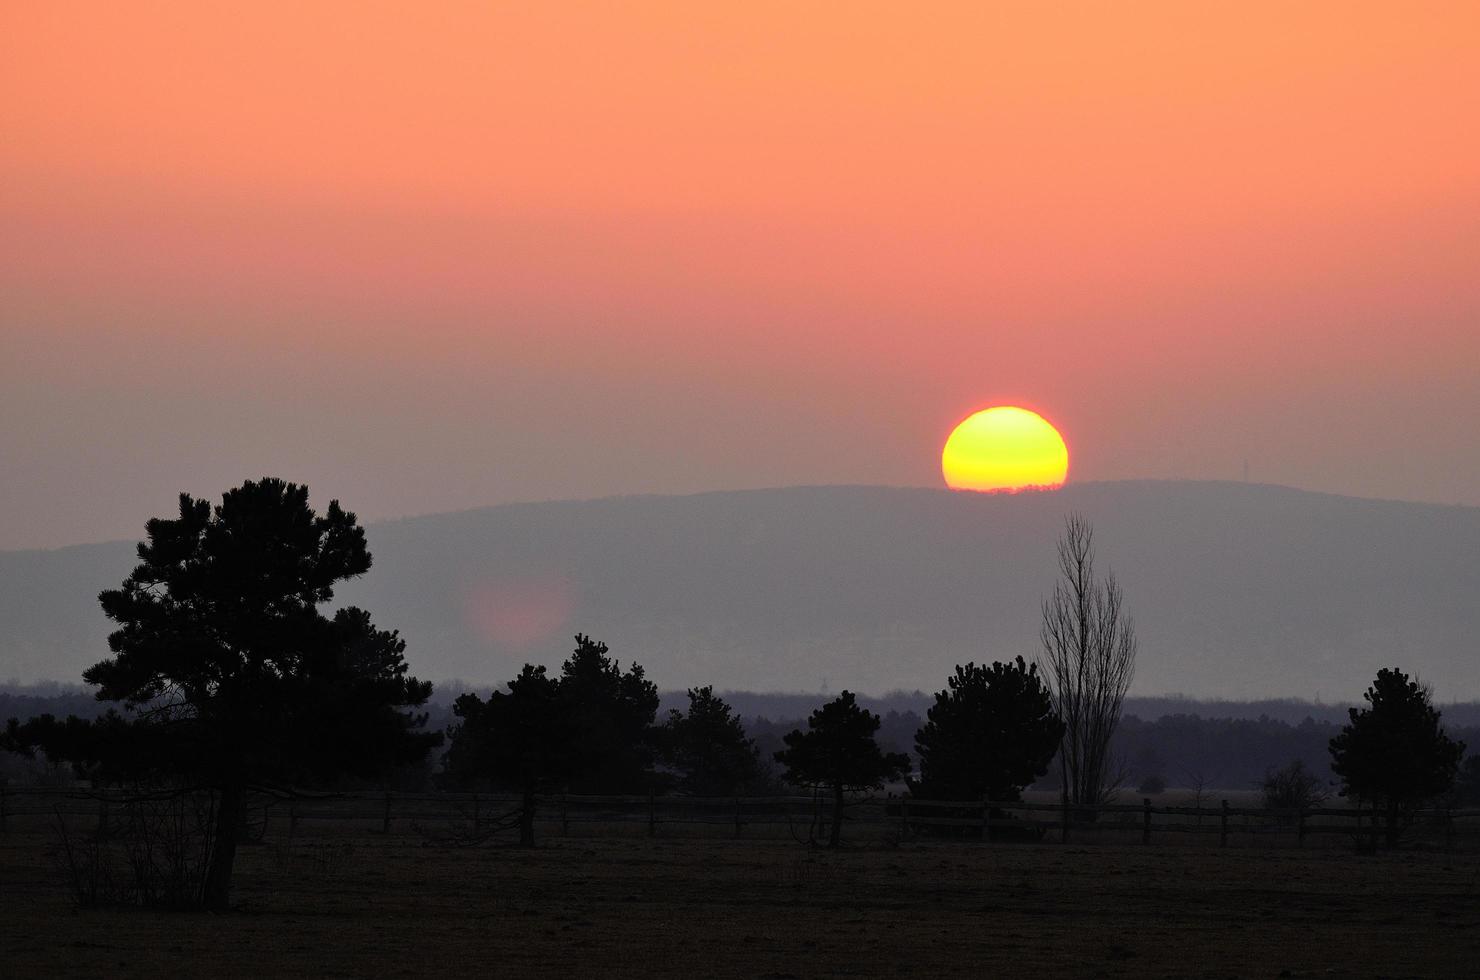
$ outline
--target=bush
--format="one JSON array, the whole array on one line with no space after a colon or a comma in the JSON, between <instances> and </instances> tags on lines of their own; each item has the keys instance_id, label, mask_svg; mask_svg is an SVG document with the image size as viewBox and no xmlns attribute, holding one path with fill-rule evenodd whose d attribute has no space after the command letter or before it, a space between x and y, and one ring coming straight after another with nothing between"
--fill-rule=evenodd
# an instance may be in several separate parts
<instances>
[{"instance_id":1,"label":"bush","mask_svg":"<svg viewBox=\"0 0 1480 980\"><path fill-rule=\"evenodd\" d=\"M51 853L79 908L134 904L162 908L199 907L203 897L217 802L213 795L180 793L157 797L145 796L113 804L101 803L96 825L81 829L70 827L59 814L55 825L56 841Z\"/></svg>"},{"instance_id":2,"label":"bush","mask_svg":"<svg viewBox=\"0 0 1480 980\"><path fill-rule=\"evenodd\" d=\"M1263 796L1263 806L1267 809L1306 809L1319 806L1329 798L1329 790L1317 775L1307 770L1303 761L1295 760L1281 768L1268 770L1260 786Z\"/></svg>"},{"instance_id":3,"label":"bush","mask_svg":"<svg viewBox=\"0 0 1480 980\"><path fill-rule=\"evenodd\" d=\"M1460 768L1455 786L1455 802L1461 806L1469 806L1480 805L1480 754L1472 754L1466 758Z\"/></svg>"},{"instance_id":4,"label":"bush","mask_svg":"<svg viewBox=\"0 0 1480 980\"><path fill-rule=\"evenodd\" d=\"M1166 779L1159 774L1148 774L1137 787L1137 792L1143 795L1152 795L1159 794L1165 791L1167 787Z\"/></svg>"}]
</instances>

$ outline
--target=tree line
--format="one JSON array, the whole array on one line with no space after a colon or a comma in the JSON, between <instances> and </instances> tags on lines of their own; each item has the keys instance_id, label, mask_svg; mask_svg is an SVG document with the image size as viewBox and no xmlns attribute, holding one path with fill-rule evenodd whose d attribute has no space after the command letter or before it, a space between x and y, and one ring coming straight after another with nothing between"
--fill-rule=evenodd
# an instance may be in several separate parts
<instances>
[{"instance_id":1,"label":"tree line","mask_svg":"<svg viewBox=\"0 0 1480 980\"><path fill-rule=\"evenodd\" d=\"M347 775L369 778L416 763L446 741L440 777L447 785L509 788L520 794L520 843L533 844L537 800L542 792L737 794L765 776L760 753L731 707L706 686L689 690L687 708L658 721L658 690L635 662L623 669L604 643L582 633L557 674L530 664L486 698L466 693L453 704L454 722L441 732L427 725L431 685L410 674L402 638L354 606L327 613L337 583L367 572L372 562L358 519L333 500L322 516L309 507L307 487L266 478L228 490L216 506L182 493L176 518L149 520L133 573L98 599L116 628L108 638L110 654L82 674L112 708L95 718L45 716L7 722L0 748L64 762L93 781L212 796L214 824L200 901L207 908L227 908L237 840L250 792L282 793ZM956 667L913 736L916 758L879 745L880 719L847 691L815 710L771 755L784 781L830 800L829 845L839 845L847 797L896 784L922 799L1013 800L1057 761L1064 800L1076 804L1100 803L1118 780L1111 748L1135 665L1136 635L1114 574L1097 575L1090 524L1071 515L1058 548L1059 583L1042 606L1042 669L1024 659ZM1463 745L1448 738L1425 690L1396 670L1384 670L1329 748L1345 793L1385 813L1393 842L1405 812L1453 783Z\"/></svg>"},{"instance_id":2,"label":"tree line","mask_svg":"<svg viewBox=\"0 0 1480 980\"><path fill-rule=\"evenodd\" d=\"M1231 703L1185 699L1129 698L1110 747L1123 793L1158 793L1170 789L1259 790L1268 774L1296 762L1329 793L1339 781L1330 768L1329 742L1345 724L1348 707L1302 703ZM745 796L787 793L773 758L787 733L806 724L806 715L828 697L816 695L759 695L743 692L712 692L712 696L729 703L759 753L761 772L742 788ZM0 720L15 717L23 721L44 714L94 717L105 710L86 687L57 685L0 690ZM924 722L930 696L917 692L856 699L881 717L876 737L883 750L914 754L914 736ZM409 766L369 777L344 775L323 786L344 789L392 788L411 792L436 789L446 743ZM48 765L43 755L31 760L0 752L0 785L66 785L76 780L69 765ZM439 683L423 710L429 730L444 731L457 720L451 707L466 685ZM1470 746L1480 745L1480 717L1473 702L1442 707L1448 734ZM660 691L659 719L688 704L687 692ZM1056 760L1028 789L1056 793L1061 786ZM1480 803L1465 781L1459 800ZM1478 758L1471 750L1464 763Z\"/></svg>"},{"instance_id":3,"label":"tree line","mask_svg":"<svg viewBox=\"0 0 1480 980\"><path fill-rule=\"evenodd\" d=\"M1129 698L1110 747L1123 791L1154 794L1168 789L1251 790L1260 788L1268 774L1296 762L1329 793L1339 781L1330 769L1329 743L1345 723L1347 708L1294 702L1273 704ZM758 695L748 692L711 692L712 696L729 703L759 754L761 772L742 788L745 796L787 793L774 757L787 733L806 724L807 714L827 697L815 695ZM15 717L23 721L44 714L95 717L105 709L87 688L53 685L0 691L0 720ZM924 723L930 697L916 693L856 699L881 717L876 737L884 751L914 753L914 735ZM342 789L393 788L412 792L436 789L446 743L409 766L371 777L342 775L324 786ZM0 752L0 785L66 785L76 780L70 766ZM1480 744L1480 719L1474 703L1444 706L1446 731L1471 747ZM444 732L456 719L452 707L464 684L439 685L423 709L429 730ZM688 704L687 692L660 692L659 718ZM1062 787L1056 761L1028 789L1055 792ZM1465 782L1460 798L1467 804L1480 801Z\"/></svg>"}]
</instances>

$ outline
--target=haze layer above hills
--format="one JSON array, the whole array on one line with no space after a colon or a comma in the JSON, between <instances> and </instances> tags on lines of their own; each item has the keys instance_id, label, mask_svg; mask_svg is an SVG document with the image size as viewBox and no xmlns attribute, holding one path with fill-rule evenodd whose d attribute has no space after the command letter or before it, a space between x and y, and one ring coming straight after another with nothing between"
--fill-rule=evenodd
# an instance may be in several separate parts
<instances>
[{"instance_id":1,"label":"haze layer above hills","mask_svg":"<svg viewBox=\"0 0 1480 980\"><path fill-rule=\"evenodd\" d=\"M1280 696L1357 700L1379 666L1397 665L1419 674L1443 701L1480 698L1480 509L1358 499L1239 483L1119 482L1072 485L1054 494L988 495L876 487L817 487L509 505L370 525L368 536L376 567L340 590L338 599L370 608L380 626L400 628L419 676L487 684L509 679L523 662L558 664L578 629L606 640L623 663L636 658L663 689L706 683L739 690L939 689L955 663L1035 655L1040 602L1054 584L1056 539L1066 514L1077 509L1095 523L1100 566L1119 575L1142 640L1135 691L1230 698ZM132 543L0 554L0 678L71 680L106 652L107 626L95 594L120 582L134 564Z\"/></svg>"}]
</instances>

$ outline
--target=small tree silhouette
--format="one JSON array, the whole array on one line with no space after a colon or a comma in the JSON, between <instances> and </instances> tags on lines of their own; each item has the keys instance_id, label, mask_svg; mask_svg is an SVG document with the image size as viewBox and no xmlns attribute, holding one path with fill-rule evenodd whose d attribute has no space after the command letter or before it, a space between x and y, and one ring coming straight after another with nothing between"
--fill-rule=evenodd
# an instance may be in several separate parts
<instances>
[{"instance_id":1,"label":"small tree silhouette","mask_svg":"<svg viewBox=\"0 0 1480 980\"><path fill-rule=\"evenodd\" d=\"M666 764L679 773L679 787L698 796L712 796L737 793L760 778L758 753L754 741L748 738L739 718L724 700L714 695L712 686L688 689L689 707L687 713L671 710L668 718L657 734L661 757Z\"/></svg>"},{"instance_id":2,"label":"small tree silhouette","mask_svg":"<svg viewBox=\"0 0 1480 980\"><path fill-rule=\"evenodd\" d=\"M652 788L653 745L650 731L660 702L655 684L645 679L643 668L634 662L624 674L618 662L608 656L608 645L577 633L574 653L564 662L557 689L560 711L574 741L571 747L573 763L568 774L572 790L600 794L632 793Z\"/></svg>"},{"instance_id":3,"label":"small tree silhouette","mask_svg":"<svg viewBox=\"0 0 1480 980\"><path fill-rule=\"evenodd\" d=\"M874 737L880 725L879 716L859 707L853 694L844 690L840 696L812 713L808 718L808 731L794 730L783 737L787 748L775 754L775 759L786 768L785 779L795 785L830 789L834 806L828 846L837 847L840 842L845 792L879 788L884 782L904 776L910 770L910 760L904 753L883 753Z\"/></svg>"},{"instance_id":4,"label":"small tree silhouette","mask_svg":"<svg viewBox=\"0 0 1480 980\"><path fill-rule=\"evenodd\" d=\"M515 787L523 796L520 815L520 844L533 847L536 793L559 785L593 793L628 793L650 787L652 752L650 730L659 700L656 689L635 663L624 674L608 654L607 645L577 633L575 650L563 665L559 678L549 678L543 666L526 665L504 692L494 692L486 702L473 693L460 696L453 706L460 723L448 728L450 743L443 770L452 782L466 784L481 782Z\"/></svg>"},{"instance_id":5,"label":"small tree silhouette","mask_svg":"<svg viewBox=\"0 0 1480 980\"><path fill-rule=\"evenodd\" d=\"M508 692L493 692L486 702L471 692L457 697L453 709L461 723L448 728L449 744L443 767L454 781L468 783L483 779L512 785L522 793L519 821L521 846L533 847L537 792L564 779L572 764L574 742L558 698L558 682L548 677L544 666L525 665L520 674L507 684Z\"/></svg>"},{"instance_id":6,"label":"small tree silhouette","mask_svg":"<svg viewBox=\"0 0 1480 980\"><path fill-rule=\"evenodd\" d=\"M1046 772L1064 734L1064 726L1054 709L1051 695L1039 677L1036 668L1019 657L1007 664L957 666L946 690L936 694L925 725L916 733L915 744L920 760L921 780L911 783L911 791L920 798L944 800L1018 800L1021 790Z\"/></svg>"},{"instance_id":7,"label":"small tree silhouette","mask_svg":"<svg viewBox=\"0 0 1480 980\"><path fill-rule=\"evenodd\" d=\"M361 527L333 500L322 517L309 508L307 487L265 478L226 492L218 506L181 494L177 519L152 519L146 526L148 540L137 546L140 563L118 589L101 593L102 610L120 626L108 639L114 655L85 670L83 679L98 686L97 699L121 702L124 708L93 722L44 718L9 727L7 741L33 746L92 770L100 778L162 780L213 791L219 800L202 900L209 909L227 908L239 826L243 823L247 792L349 773L368 775L422 758L442 737L419 730L426 718L407 710L425 704L432 687L408 675L399 635L375 628L367 612L350 607L326 617L318 608L333 599L335 583L364 573L372 564Z\"/></svg>"},{"instance_id":8,"label":"small tree silhouette","mask_svg":"<svg viewBox=\"0 0 1480 980\"><path fill-rule=\"evenodd\" d=\"M1429 692L1398 669L1379 669L1374 684L1363 694L1370 707L1349 709L1350 722L1329 743L1333 771L1342 779L1343 794L1372 804L1374 809L1386 809L1386 838L1388 846L1397 846L1402 817L1424 800L1445 792L1454 782L1464 744L1450 739L1440 724L1440 712L1431 706Z\"/></svg>"}]
</instances>

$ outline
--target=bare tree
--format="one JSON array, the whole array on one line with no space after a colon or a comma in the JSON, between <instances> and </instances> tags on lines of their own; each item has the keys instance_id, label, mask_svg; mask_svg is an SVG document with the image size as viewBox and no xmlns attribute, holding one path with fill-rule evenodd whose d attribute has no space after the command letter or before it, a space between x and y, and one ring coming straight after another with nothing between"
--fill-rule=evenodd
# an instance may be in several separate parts
<instances>
[{"instance_id":1,"label":"bare tree","mask_svg":"<svg viewBox=\"0 0 1480 980\"><path fill-rule=\"evenodd\" d=\"M1194 808L1200 811L1209 797L1209 789L1213 780L1201 766L1192 768L1182 768L1182 772L1186 787L1192 790L1192 804ZM1196 824L1201 825L1203 815L1199 812L1196 818Z\"/></svg>"},{"instance_id":2,"label":"bare tree","mask_svg":"<svg viewBox=\"0 0 1480 980\"><path fill-rule=\"evenodd\" d=\"M1124 609L1123 594L1112 572L1097 579L1094 568L1093 528L1083 516L1070 514L1058 546L1059 582L1042 607L1042 665L1053 692L1055 707L1066 728L1059 755L1065 795L1074 804L1102 803L1115 787L1111 771L1110 745L1133 674L1137 648L1134 626Z\"/></svg>"}]
</instances>

